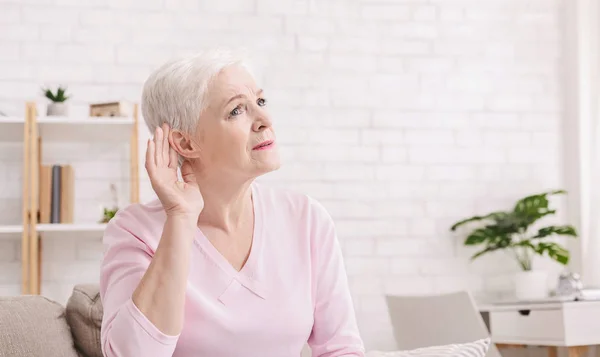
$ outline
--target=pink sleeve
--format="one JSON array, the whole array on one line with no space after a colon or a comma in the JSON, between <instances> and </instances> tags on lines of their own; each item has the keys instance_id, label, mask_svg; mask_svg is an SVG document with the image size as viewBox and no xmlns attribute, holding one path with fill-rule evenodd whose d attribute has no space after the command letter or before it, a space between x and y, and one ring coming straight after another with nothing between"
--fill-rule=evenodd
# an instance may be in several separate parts
<instances>
[{"instance_id":1,"label":"pink sleeve","mask_svg":"<svg viewBox=\"0 0 600 357\"><path fill-rule=\"evenodd\" d=\"M332 219L324 208L317 202L313 200L311 223L312 242L314 279L316 292L315 298L314 321L313 329L308 341L313 357L332 357L351 356L364 357L365 353L363 343L357 326L354 308L348 285L348 281L339 244Z\"/></svg>"},{"instance_id":2,"label":"pink sleeve","mask_svg":"<svg viewBox=\"0 0 600 357\"><path fill-rule=\"evenodd\" d=\"M101 331L101 344L104 357L127 357L134 356L157 357L172 357L179 336L172 336L166 335L156 328L136 306L131 299L132 294L149 265L152 257L151 251L143 241L133 233L131 228L138 228L136 218L127 208L117 214L108 224L103 239L105 250L100 273L100 292L104 310Z\"/></svg>"}]
</instances>

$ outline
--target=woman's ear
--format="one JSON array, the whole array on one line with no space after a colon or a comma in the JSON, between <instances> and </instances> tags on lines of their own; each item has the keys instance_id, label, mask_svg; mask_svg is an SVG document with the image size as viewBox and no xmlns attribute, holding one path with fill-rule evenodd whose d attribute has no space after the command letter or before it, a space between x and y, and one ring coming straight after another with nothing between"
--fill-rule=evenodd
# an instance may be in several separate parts
<instances>
[{"instance_id":1,"label":"woman's ear","mask_svg":"<svg viewBox=\"0 0 600 357\"><path fill-rule=\"evenodd\" d=\"M200 156L200 151L199 144L192 139L191 136L179 130L171 130L169 137L169 141L171 146L179 155L185 159L194 159Z\"/></svg>"}]
</instances>

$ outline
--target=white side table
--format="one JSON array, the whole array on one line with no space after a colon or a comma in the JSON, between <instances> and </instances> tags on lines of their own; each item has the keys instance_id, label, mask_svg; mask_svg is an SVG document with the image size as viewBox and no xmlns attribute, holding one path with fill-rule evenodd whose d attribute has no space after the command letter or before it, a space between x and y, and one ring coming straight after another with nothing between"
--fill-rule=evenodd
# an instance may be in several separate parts
<instances>
[{"instance_id":1,"label":"white side table","mask_svg":"<svg viewBox=\"0 0 600 357\"><path fill-rule=\"evenodd\" d=\"M570 301L568 302L557 302L497 304L479 305L479 310L483 313L491 335L492 341L500 348L532 345L539 346L545 346L549 348L549 357L557 357L557 347L567 347L569 357L579 357L584 355L589 346L600 345L600 301Z\"/></svg>"}]
</instances>

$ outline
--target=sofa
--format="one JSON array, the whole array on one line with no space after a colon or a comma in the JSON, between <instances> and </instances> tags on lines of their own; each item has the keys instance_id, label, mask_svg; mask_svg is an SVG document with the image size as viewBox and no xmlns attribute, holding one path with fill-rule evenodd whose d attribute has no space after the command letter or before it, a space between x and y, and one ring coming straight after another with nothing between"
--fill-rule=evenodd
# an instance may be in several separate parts
<instances>
[{"instance_id":1,"label":"sofa","mask_svg":"<svg viewBox=\"0 0 600 357\"><path fill-rule=\"evenodd\" d=\"M98 285L90 284L81 284L75 286L65 306L40 295L25 295L9 297L0 297L0 357L102 357L100 333L103 310ZM369 351L367 357L421 357L434 355L442 357L459 356L484 357L490 342L488 338L470 343L431 347L409 351ZM310 357L310 350L305 346L300 357Z\"/></svg>"},{"instance_id":2,"label":"sofa","mask_svg":"<svg viewBox=\"0 0 600 357\"><path fill-rule=\"evenodd\" d=\"M9 297L0 297L0 357L103 357L100 342L100 332L103 310L100 298L98 285L90 284L81 284L75 286L65 308L60 304L45 297L37 295L25 295ZM306 345L300 357L311 357L310 351Z\"/></svg>"},{"instance_id":3,"label":"sofa","mask_svg":"<svg viewBox=\"0 0 600 357\"><path fill-rule=\"evenodd\" d=\"M81 284L74 287L72 293L65 306L39 295L27 295L8 297L0 297L0 357L98 357L102 357L100 342L100 331L103 310L97 285L89 284Z\"/></svg>"}]
</instances>

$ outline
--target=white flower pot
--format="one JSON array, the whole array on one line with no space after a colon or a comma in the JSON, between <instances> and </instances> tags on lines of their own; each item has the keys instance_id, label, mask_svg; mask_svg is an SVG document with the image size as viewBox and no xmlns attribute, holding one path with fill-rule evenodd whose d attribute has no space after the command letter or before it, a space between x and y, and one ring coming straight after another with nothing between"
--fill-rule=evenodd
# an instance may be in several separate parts
<instances>
[{"instance_id":1,"label":"white flower pot","mask_svg":"<svg viewBox=\"0 0 600 357\"><path fill-rule=\"evenodd\" d=\"M69 110L68 105L64 102L53 102L48 104L47 109L47 116L68 116L68 112Z\"/></svg>"},{"instance_id":2,"label":"white flower pot","mask_svg":"<svg viewBox=\"0 0 600 357\"><path fill-rule=\"evenodd\" d=\"M542 299L548 297L548 275L546 271L541 270L537 271L524 271L518 272L515 276L515 294L517 299L522 300L529 300Z\"/></svg>"}]
</instances>

